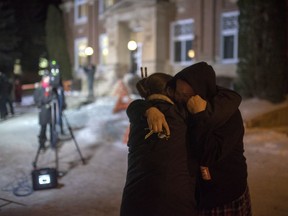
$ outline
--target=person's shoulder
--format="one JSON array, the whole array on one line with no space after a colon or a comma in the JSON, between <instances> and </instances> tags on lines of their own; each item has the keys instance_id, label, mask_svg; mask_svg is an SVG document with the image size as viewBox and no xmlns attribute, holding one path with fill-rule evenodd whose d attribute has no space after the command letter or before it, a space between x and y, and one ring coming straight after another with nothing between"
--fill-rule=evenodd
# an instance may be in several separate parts
<instances>
[{"instance_id":1,"label":"person's shoulder","mask_svg":"<svg viewBox=\"0 0 288 216\"><path fill-rule=\"evenodd\" d=\"M158 108L165 116L168 115L175 116L173 117L178 117L178 116L183 114L184 110L183 110L175 104L173 104L169 102L162 100L153 100L152 102L152 106L154 106Z\"/></svg>"}]
</instances>

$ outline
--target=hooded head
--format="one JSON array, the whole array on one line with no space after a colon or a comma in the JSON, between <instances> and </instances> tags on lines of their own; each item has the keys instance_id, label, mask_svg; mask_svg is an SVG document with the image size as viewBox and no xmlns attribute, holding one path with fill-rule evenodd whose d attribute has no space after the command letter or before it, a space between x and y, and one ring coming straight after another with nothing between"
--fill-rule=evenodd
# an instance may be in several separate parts
<instances>
[{"instance_id":1,"label":"hooded head","mask_svg":"<svg viewBox=\"0 0 288 216\"><path fill-rule=\"evenodd\" d=\"M188 85L192 88L195 95L200 95L203 99L208 100L212 98L212 97L216 95L216 77L214 69L209 65L205 62L200 62L185 68L176 74L169 84L169 86L176 90L177 92L176 85L177 80L185 81ZM178 92L179 95L182 92Z\"/></svg>"},{"instance_id":2,"label":"hooded head","mask_svg":"<svg viewBox=\"0 0 288 216\"><path fill-rule=\"evenodd\" d=\"M148 77L141 80L136 84L136 87L141 97L146 98L147 98L153 94L161 94L167 96L168 96L167 87L166 89L167 84L173 77L170 75L163 73L154 73Z\"/></svg>"}]
</instances>

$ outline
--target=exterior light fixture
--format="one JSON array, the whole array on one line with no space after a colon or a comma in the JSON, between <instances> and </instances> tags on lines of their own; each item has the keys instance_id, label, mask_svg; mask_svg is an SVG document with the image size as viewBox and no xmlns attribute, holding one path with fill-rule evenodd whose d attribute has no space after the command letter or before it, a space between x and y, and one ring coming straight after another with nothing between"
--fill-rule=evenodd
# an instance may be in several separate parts
<instances>
[{"instance_id":1,"label":"exterior light fixture","mask_svg":"<svg viewBox=\"0 0 288 216\"><path fill-rule=\"evenodd\" d=\"M188 52L189 59L190 57L191 59L195 57L195 51L192 49L191 48Z\"/></svg>"},{"instance_id":2,"label":"exterior light fixture","mask_svg":"<svg viewBox=\"0 0 288 216\"><path fill-rule=\"evenodd\" d=\"M84 51L85 55L89 56L93 55L94 51L92 47L86 47Z\"/></svg>"},{"instance_id":3,"label":"exterior light fixture","mask_svg":"<svg viewBox=\"0 0 288 216\"><path fill-rule=\"evenodd\" d=\"M108 50L109 49L105 48L102 50L102 54L105 56L109 55L108 54Z\"/></svg>"},{"instance_id":4,"label":"exterior light fixture","mask_svg":"<svg viewBox=\"0 0 288 216\"><path fill-rule=\"evenodd\" d=\"M130 51L133 51L137 49L137 43L134 41L132 40L128 42L127 46Z\"/></svg>"}]
</instances>

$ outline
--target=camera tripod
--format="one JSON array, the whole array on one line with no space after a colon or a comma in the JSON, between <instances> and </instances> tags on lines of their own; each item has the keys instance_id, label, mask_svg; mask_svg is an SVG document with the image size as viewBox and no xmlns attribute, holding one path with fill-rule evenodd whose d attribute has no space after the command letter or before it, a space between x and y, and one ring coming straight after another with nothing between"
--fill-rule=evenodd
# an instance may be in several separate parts
<instances>
[{"instance_id":1,"label":"camera tripod","mask_svg":"<svg viewBox=\"0 0 288 216\"><path fill-rule=\"evenodd\" d=\"M58 138L57 123L61 128L62 126L62 119L66 120L65 121L71 137L73 140L80 157L83 164L85 164L85 160L82 155L78 144L73 133L73 131L65 114L60 109L59 104L59 100L57 92L56 92L52 100L49 105L50 107L51 118L50 127L50 145L51 149L55 151L55 160L56 166L55 168L59 176L58 168L59 162L58 155L58 151L57 144L59 139ZM41 149L41 146L39 145L35 158L32 164L35 170L37 167L37 163Z\"/></svg>"}]
</instances>

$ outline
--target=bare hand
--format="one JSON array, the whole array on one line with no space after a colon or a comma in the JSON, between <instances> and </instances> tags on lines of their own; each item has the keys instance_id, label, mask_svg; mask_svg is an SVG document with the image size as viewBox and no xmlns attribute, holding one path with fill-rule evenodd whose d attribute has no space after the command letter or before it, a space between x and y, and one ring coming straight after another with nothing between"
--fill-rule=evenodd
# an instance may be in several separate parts
<instances>
[{"instance_id":1,"label":"bare hand","mask_svg":"<svg viewBox=\"0 0 288 216\"><path fill-rule=\"evenodd\" d=\"M187 103L187 109L188 109L190 113L195 114L197 113L205 110L207 105L207 102L198 95L190 97Z\"/></svg>"},{"instance_id":2,"label":"bare hand","mask_svg":"<svg viewBox=\"0 0 288 216\"><path fill-rule=\"evenodd\" d=\"M154 133L157 133L165 131L166 135L170 136L170 130L165 118L164 114L158 109L154 107L151 107L146 111L147 121L150 130L153 130Z\"/></svg>"}]
</instances>

